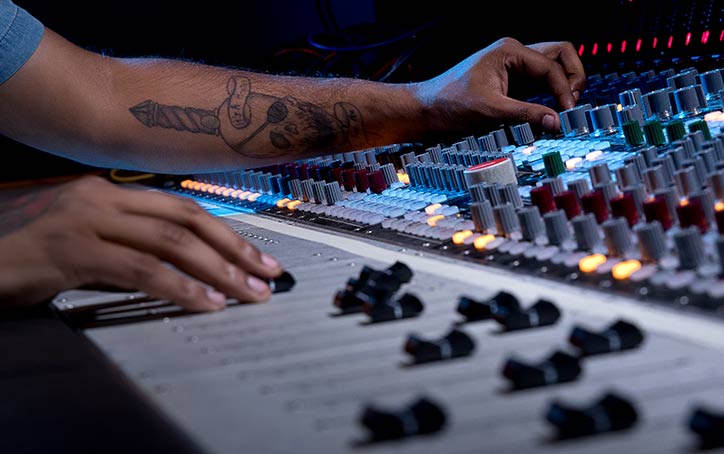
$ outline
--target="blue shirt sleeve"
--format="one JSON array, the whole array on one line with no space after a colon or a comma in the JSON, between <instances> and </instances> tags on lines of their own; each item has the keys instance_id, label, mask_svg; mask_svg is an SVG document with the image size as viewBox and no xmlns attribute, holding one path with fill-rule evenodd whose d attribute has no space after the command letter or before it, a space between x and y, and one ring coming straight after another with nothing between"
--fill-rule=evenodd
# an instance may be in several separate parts
<instances>
[{"instance_id":1,"label":"blue shirt sleeve","mask_svg":"<svg viewBox=\"0 0 724 454\"><path fill-rule=\"evenodd\" d=\"M44 27L41 22L32 16L25 10L17 6L10 0L0 0L0 84L2 84L19 70L31 56L39 44L44 32Z\"/></svg>"}]
</instances>

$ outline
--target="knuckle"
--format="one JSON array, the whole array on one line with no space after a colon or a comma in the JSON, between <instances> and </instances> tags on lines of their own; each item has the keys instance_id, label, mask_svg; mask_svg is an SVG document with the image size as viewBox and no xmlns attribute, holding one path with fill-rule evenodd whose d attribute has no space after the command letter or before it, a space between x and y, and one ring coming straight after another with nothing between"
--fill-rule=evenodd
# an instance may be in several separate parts
<instances>
[{"instance_id":1,"label":"knuckle","mask_svg":"<svg viewBox=\"0 0 724 454\"><path fill-rule=\"evenodd\" d=\"M169 243L173 245L188 245L192 240L192 236L193 236L189 230L181 225L166 221L159 220L157 228L158 230L158 236L161 241L165 243Z\"/></svg>"},{"instance_id":2,"label":"knuckle","mask_svg":"<svg viewBox=\"0 0 724 454\"><path fill-rule=\"evenodd\" d=\"M141 254L133 258L128 265L129 279L132 284L136 286L141 286L158 277L157 275L162 265L161 261L157 257L147 254Z\"/></svg>"}]
</instances>

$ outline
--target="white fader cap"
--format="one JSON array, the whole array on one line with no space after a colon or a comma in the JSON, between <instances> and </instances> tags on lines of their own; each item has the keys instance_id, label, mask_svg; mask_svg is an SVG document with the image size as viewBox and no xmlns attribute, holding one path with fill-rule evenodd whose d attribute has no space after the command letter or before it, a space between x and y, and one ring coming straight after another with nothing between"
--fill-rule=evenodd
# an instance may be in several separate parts
<instances>
[{"instance_id":1,"label":"white fader cap","mask_svg":"<svg viewBox=\"0 0 724 454\"><path fill-rule=\"evenodd\" d=\"M498 183L502 185L514 183L517 184L517 176L515 167L511 159L507 158L500 158L495 160L490 161L467 168L464 172L464 177L468 187L482 183Z\"/></svg>"}]
</instances>

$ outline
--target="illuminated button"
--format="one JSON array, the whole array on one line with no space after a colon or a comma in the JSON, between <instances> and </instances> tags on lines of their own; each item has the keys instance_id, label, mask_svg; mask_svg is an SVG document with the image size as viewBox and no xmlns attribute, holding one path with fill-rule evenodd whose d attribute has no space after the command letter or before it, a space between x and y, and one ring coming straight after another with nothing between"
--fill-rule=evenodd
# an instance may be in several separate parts
<instances>
[{"instance_id":1,"label":"illuminated button","mask_svg":"<svg viewBox=\"0 0 724 454\"><path fill-rule=\"evenodd\" d=\"M464 244L466 238L467 238L473 235L473 234L472 230L462 230L464 231L459 231L454 233L452 237L452 240L454 244L459 245Z\"/></svg>"},{"instance_id":2,"label":"illuminated button","mask_svg":"<svg viewBox=\"0 0 724 454\"><path fill-rule=\"evenodd\" d=\"M222 193L223 196L225 197L229 197L229 195L235 191L234 188L226 188Z\"/></svg>"},{"instance_id":3,"label":"illuminated button","mask_svg":"<svg viewBox=\"0 0 724 454\"><path fill-rule=\"evenodd\" d=\"M640 269L642 265L640 261L636 260L625 260L615 265L612 269L612 275L615 279L620 280L624 280L629 278L632 274Z\"/></svg>"},{"instance_id":4,"label":"illuminated button","mask_svg":"<svg viewBox=\"0 0 724 454\"><path fill-rule=\"evenodd\" d=\"M580 270L585 273L590 273L594 271L601 265L606 262L606 256L602 254L592 254L581 259L578 264Z\"/></svg>"},{"instance_id":5,"label":"illuminated button","mask_svg":"<svg viewBox=\"0 0 724 454\"><path fill-rule=\"evenodd\" d=\"M249 195L247 200L248 200L251 202L255 202L261 195L260 193L254 193L250 195Z\"/></svg>"},{"instance_id":6,"label":"illuminated button","mask_svg":"<svg viewBox=\"0 0 724 454\"><path fill-rule=\"evenodd\" d=\"M201 186L203 185L203 183L195 181L191 183L190 186L191 189L196 191L200 190Z\"/></svg>"},{"instance_id":7,"label":"illuminated button","mask_svg":"<svg viewBox=\"0 0 724 454\"><path fill-rule=\"evenodd\" d=\"M440 203L436 203L428 206L425 209L426 214L431 216L435 214L437 214L435 213L443 207Z\"/></svg>"},{"instance_id":8,"label":"illuminated button","mask_svg":"<svg viewBox=\"0 0 724 454\"><path fill-rule=\"evenodd\" d=\"M579 165L580 165L583 159L580 157L569 158L565 163L566 169L569 170L573 170Z\"/></svg>"},{"instance_id":9,"label":"illuminated button","mask_svg":"<svg viewBox=\"0 0 724 454\"><path fill-rule=\"evenodd\" d=\"M185 189L189 188L189 187L193 182L192 180L186 179L188 180L183 180L180 184L181 187Z\"/></svg>"},{"instance_id":10,"label":"illuminated button","mask_svg":"<svg viewBox=\"0 0 724 454\"><path fill-rule=\"evenodd\" d=\"M495 236L491 234L487 234L479 237L475 239L474 243L474 247L478 250L485 250L488 244L495 240Z\"/></svg>"},{"instance_id":11,"label":"illuminated button","mask_svg":"<svg viewBox=\"0 0 724 454\"><path fill-rule=\"evenodd\" d=\"M603 155L603 151L601 150L595 150L590 152L585 155L585 159L588 161L594 161L598 159Z\"/></svg>"},{"instance_id":12,"label":"illuminated button","mask_svg":"<svg viewBox=\"0 0 724 454\"><path fill-rule=\"evenodd\" d=\"M293 200L286 204L286 208L292 211L296 210L298 207L302 202L299 200Z\"/></svg>"},{"instance_id":13,"label":"illuminated button","mask_svg":"<svg viewBox=\"0 0 724 454\"><path fill-rule=\"evenodd\" d=\"M214 193L217 195L221 195L226 191L230 189L224 186L219 186L215 189Z\"/></svg>"},{"instance_id":14,"label":"illuminated button","mask_svg":"<svg viewBox=\"0 0 724 454\"><path fill-rule=\"evenodd\" d=\"M283 208L287 206L291 200L287 198L282 198L284 199L281 199L276 202L276 206L280 208Z\"/></svg>"},{"instance_id":15,"label":"illuminated button","mask_svg":"<svg viewBox=\"0 0 724 454\"><path fill-rule=\"evenodd\" d=\"M427 219L427 221L426 221L429 226L434 227L438 224L436 223L445 217L442 215L436 215Z\"/></svg>"}]
</instances>

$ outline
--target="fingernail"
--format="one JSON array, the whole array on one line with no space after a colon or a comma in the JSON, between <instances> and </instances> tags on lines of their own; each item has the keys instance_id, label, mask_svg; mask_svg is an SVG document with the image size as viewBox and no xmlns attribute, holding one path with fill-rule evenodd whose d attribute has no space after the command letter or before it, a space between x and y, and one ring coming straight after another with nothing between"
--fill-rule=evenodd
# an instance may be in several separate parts
<instances>
[{"instance_id":1,"label":"fingernail","mask_svg":"<svg viewBox=\"0 0 724 454\"><path fill-rule=\"evenodd\" d=\"M580 92L578 90L574 90L573 92L572 90L572 95L575 101L577 102L579 100Z\"/></svg>"},{"instance_id":2,"label":"fingernail","mask_svg":"<svg viewBox=\"0 0 724 454\"><path fill-rule=\"evenodd\" d=\"M226 296L223 294L217 291L212 288L205 288L206 295L210 302L216 306L225 306L226 302Z\"/></svg>"},{"instance_id":3,"label":"fingernail","mask_svg":"<svg viewBox=\"0 0 724 454\"><path fill-rule=\"evenodd\" d=\"M542 124L545 130L548 131L554 131L556 127L555 124L555 120L553 116L549 114L545 114L542 120Z\"/></svg>"},{"instance_id":4,"label":"fingernail","mask_svg":"<svg viewBox=\"0 0 724 454\"><path fill-rule=\"evenodd\" d=\"M250 289L256 293L261 294L268 292L269 288L267 283L255 276L249 275L247 278L247 284Z\"/></svg>"},{"instance_id":5,"label":"fingernail","mask_svg":"<svg viewBox=\"0 0 724 454\"><path fill-rule=\"evenodd\" d=\"M278 268L280 265L278 261L271 256L265 253L261 253L261 260L263 264L270 268Z\"/></svg>"}]
</instances>

